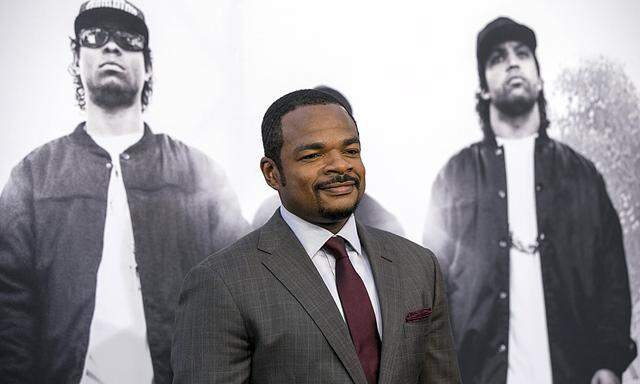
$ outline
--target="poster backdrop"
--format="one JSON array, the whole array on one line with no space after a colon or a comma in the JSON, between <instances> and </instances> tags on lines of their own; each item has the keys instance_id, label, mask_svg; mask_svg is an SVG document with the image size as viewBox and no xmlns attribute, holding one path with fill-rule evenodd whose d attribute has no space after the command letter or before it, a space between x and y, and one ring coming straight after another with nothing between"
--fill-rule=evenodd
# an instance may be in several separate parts
<instances>
[{"instance_id":1,"label":"poster backdrop","mask_svg":"<svg viewBox=\"0 0 640 384\"><path fill-rule=\"evenodd\" d=\"M589 111L599 100L588 103L590 82L610 75L601 94L609 115L628 118L615 127L626 126L626 137L613 128L597 138L640 137L637 88L640 84L640 51L638 47L640 2L634 0L532 1L357 1L243 0L187 1L137 0L136 4L146 13L154 62L154 93L145 119L155 131L167 133L206 152L225 169L249 222L263 200L274 194L263 182L258 166L262 151L259 129L263 112L274 99L292 90L326 84L339 90L350 100L361 132L368 193L396 216L408 238L420 242L431 184L438 170L453 153L482 136L474 109L474 93L478 86L475 57L475 35L487 22L502 14L532 26L538 37L538 55L552 119L551 136L564 137L590 157L599 151L597 140L567 129L571 122L589 120ZM49 140L70 132L83 116L75 104L73 83L66 69L71 61L69 38L80 1L6 0L0 1L0 35L2 50L0 69L0 114L2 134L0 142L0 185L4 185L12 167L31 150ZM636 341L640 335L639 194L632 191L626 196L611 196L627 219L627 254L635 306L633 325ZM609 152L626 145L623 155L598 159L600 168L608 168L607 161L625 161L627 173L605 172L611 194L619 193L622 178L630 185L638 185L638 140L627 139L609 142ZM640 382L638 360L624 378L626 382ZM592 78L584 73L594 67Z\"/></svg>"}]
</instances>

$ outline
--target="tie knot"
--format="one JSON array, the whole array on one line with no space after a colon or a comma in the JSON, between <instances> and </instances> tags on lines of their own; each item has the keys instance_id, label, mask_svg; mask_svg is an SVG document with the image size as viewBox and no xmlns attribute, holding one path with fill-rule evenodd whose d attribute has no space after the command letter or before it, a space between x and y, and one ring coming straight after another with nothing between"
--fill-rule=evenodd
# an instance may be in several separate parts
<instances>
[{"instance_id":1,"label":"tie knot","mask_svg":"<svg viewBox=\"0 0 640 384\"><path fill-rule=\"evenodd\" d=\"M338 260L348 257L345 244L345 240L342 238L337 236L333 236L324 244L323 248L327 251Z\"/></svg>"}]
</instances>

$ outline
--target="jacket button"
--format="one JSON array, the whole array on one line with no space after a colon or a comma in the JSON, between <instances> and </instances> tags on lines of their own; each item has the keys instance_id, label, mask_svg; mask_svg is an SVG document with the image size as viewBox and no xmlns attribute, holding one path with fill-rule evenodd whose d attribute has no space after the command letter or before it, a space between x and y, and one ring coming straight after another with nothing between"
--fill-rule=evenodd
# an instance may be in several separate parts
<instances>
[{"instance_id":1,"label":"jacket button","mask_svg":"<svg viewBox=\"0 0 640 384\"><path fill-rule=\"evenodd\" d=\"M507 349L506 345L505 344L501 344L498 349L499 354L500 353L504 353Z\"/></svg>"},{"instance_id":2,"label":"jacket button","mask_svg":"<svg viewBox=\"0 0 640 384\"><path fill-rule=\"evenodd\" d=\"M504 199L506 196L506 192L503 190L499 190L498 192L498 196L502 199Z\"/></svg>"},{"instance_id":3,"label":"jacket button","mask_svg":"<svg viewBox=\"0 0 640 384\"><path fill-rule=\"evenodd\" d=\"M507 297L507 293L503 291L499 293L499 298L502 299L506 299Z\"/></svg>"},{"instance_id":4,"label":"jacket button","mask_svg":"<svg viewBox=\"0 0 640 384\"><path fill-rule=\"evenodd\" d=\"M112 167L112 163L108 162L110 163L106 163L106 167L107 169L111 169Z\"/></svg>"},{"instance_id":5,"label":"jacket button","mask_svg":"<svg viewBox=\"0 0 640 384\"><path fill-rule=\"evenodd\" d=\"M539 192L543 190L543 184L541 183L537 183L535 187L535 189L538 193Z\"/></svg>"},{"instance_id":6,"label":"jacket button","mask_svg":"<svg viewBox=\"0 0 640 384\"><path fill-rule=\"evenodd\" d=\"M539 240L545 240L546 236L545 233L541 232L539 235Z\"/></svg>"},{"instance_id":7,"label":"jacket button","mask_svg":"<svg viewBox=\"0 0 640 384\"><path fill-rule=\"evenodd\" d=\"M495 150L495 155L498 156L502 155L503 152L502 147L501 149L500 147Z\"/></svg>"},{"instance_id":8,"label":"jacket button","mask_svg":"<svg viewBox=\"0 0 640 384\"><path fill-rule=\"evenodd\" d=\"M121 155L122 159L127 160L131 159L130 158L130 155L126 153L124 153Z\"/></svg>"},{"instance_id":9,"label":"jacket button","mask_svg":"<svg viewBox=\"0 0 640 384\"><path fill-rule=\"evenodd\" d=\"M507 241L503 239L499 240L498 244L500 248L506 248L507 246Z\"/></svg>"}]
</instances>

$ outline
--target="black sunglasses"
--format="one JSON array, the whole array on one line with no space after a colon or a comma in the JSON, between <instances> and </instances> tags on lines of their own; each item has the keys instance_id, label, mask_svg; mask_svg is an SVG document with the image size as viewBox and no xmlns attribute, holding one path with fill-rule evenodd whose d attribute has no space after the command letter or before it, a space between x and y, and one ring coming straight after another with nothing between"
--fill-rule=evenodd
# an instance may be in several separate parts
<instances>
[{"instance_id":1,"label":"black sunglasses","mask_svg":"<svg viewBox=\"0 0 640 384\"><path fill-rule=\"evenodd\" d=\"M112 38L117 45L121 48L128 51L141 51L144 49L146 41L144 35L113 29L107 29L98 27L81 29L78 38L81 46L91 48L99 48L105 45Z\"/></svg>"}]
</instances>

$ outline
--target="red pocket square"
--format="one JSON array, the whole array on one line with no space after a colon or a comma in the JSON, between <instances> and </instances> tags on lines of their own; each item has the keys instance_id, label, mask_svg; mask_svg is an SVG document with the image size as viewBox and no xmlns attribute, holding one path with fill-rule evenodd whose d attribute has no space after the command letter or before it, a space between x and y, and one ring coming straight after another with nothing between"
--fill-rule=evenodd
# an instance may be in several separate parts
<instances>
[{"instance_id":1,"label":"red pocket square","mask_svg":"<svg viewBox=\"0 0 640 384\"><path fill-rule=\"evenodd\" d=\"M432 314L432 309L430 308L425 308L415 311L409 312L406 316L405 321L408 322L412 322L424 319L428 317Z\"/></svg>"}]
</instances>

